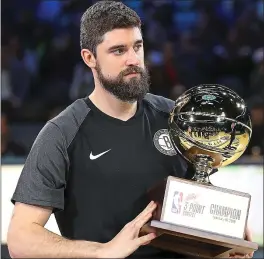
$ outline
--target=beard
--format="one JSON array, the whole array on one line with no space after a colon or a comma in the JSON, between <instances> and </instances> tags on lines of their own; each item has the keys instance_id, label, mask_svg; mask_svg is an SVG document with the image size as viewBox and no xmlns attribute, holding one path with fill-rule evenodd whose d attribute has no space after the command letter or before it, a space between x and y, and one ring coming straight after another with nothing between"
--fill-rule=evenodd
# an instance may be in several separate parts
<instances>
[{"instance_id":1,"label":"beard","mask_svg":"<svg viewBox=\"0 0 264 259\"><path fill-rule=\"evenodd\" d=\"M147 68L143 69L139 67L134 66L129 67L125 70L119 73L119 75L115 78L109 78L105 77L102 73L101 67L97 64L96 69L98 75L98 79L103 88L113 95L118 99L125 102L130 102L139 101L143 99L146 94L149 90L149 74ZM125 76L132 73L137 73L140 75L135 75L135 77L129 78L125 82Z\"/></svg>"}]
</instances>

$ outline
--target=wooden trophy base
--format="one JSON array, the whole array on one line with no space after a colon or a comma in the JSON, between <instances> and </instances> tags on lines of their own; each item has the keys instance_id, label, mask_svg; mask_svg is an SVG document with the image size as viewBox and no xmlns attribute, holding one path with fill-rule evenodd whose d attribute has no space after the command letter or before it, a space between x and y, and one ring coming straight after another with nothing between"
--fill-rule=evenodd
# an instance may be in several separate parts
<instances>
[{"instance_id":1,"label":"wooden trophy base","mask_svg":"<svg viewBox=\"0 0 264 259\"><path fill-rule=\"evenodd\" d=\"M141 234L149 232L149 227L152 227L156 229L158 237L149 244L153 246L165 250L175 252L181 254L190 256L194 258L200 257L205 258L228 258L230 253L248 254L253 252L257 250L258 246L256 243L247 241L239 238L234 238L199 230L191 229L189 228L166 223L156 220L152 220L149 224L144 226L142 229Z\"/></svg>"},{"instance_id":2,"label":"wooden trophy base","mask_svg":"<svg viewBox=\"0 0 264 259\"><path fill-rule=\"evenodd\" d=\"M205 185L192 181L170 176L157 184L147 192L148 200L154 201L157 205L150 222L141 229L145 233L150 231L149 226L157 230L158 237L149 244L162 249L193 257L214 258L212 257L224 258L228 258L230 253L248 254L253 252L258 249L258 244L244 240L246 229L250 200L249 194L210 185Z\"/></svg>"}]
</instances>

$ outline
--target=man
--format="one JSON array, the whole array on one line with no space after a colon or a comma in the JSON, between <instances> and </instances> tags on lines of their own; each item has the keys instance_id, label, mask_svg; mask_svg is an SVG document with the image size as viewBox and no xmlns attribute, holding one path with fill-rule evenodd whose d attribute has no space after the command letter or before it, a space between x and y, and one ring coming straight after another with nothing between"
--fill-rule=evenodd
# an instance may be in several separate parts
<instances>
[{"instance_id":1,"label":"man","mask_svg":"<svg viewBox=\"0 0 264 259\"><path fill-rule=\"evenodd\" d=\"M151 217L156 207L152 201L148 206L144 195L149 188L169 175L188 177L183 164L173 147L168 137L167 126L168 115L173 106L173 102L166 99L148 94L149 78L144 63L143 41L140 26L140 20L136 13L120 2L102 1L96 3L85 12L81 20L81 54L84 62L92 71L95 83L95 89L89 97L77 100L56 117L48 122L38 136L27 159L12 200L15 204L14 212L8 234L8 244L11 257L80 258L124 258L130 256L155 258L174 257L178 256L145 245L155 238L155 232L139 236L140 229ZM43 229L52 212L55 215L62 237Z\"/></svg>"}]
</instances>

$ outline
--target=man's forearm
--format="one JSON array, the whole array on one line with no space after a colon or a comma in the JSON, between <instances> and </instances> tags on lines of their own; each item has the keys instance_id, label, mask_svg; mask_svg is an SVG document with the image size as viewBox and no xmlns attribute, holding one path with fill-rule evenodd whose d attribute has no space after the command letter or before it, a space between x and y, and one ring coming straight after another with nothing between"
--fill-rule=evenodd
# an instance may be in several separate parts
<instances>
[{"instance_id":1,"label":"man's forearm","mask_svg":"<svg viewBox=\"0 0 264 259\"><path fill-rule=\"evenodd\" d=\"M69 240L62 237L54 233L49 231L41 226L34 223L30 228L22 227L20 229L16 229L16 233L10 233L8 240L8 246L10 254L12 258L100 258L100 253L103 247L103 244L94 242L84 241L79 241Z\"/></svg>"}]
</instances>

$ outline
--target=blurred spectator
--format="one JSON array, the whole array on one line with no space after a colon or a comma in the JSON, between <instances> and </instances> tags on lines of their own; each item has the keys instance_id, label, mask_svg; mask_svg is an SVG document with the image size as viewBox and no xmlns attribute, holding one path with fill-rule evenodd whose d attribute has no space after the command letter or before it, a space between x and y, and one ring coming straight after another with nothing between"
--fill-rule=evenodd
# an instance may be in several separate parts
<instances>
[{"instance_id":1,"label":"blurred spectator","mask_svg":"<svg viewBox=\"0 0 264 259\"><path fill-rule=\"evenodd\" d=\"M151 82L151 92L155 94L165 96L163 97L171 98L174 86L179 85L179 79L176 62L175 51L175 47L173 43L168 41L163 44L161 49L156 48L151 50L148 54L147 60L147 64L149 68L152 81Z\"/></svg>"},{"instance_id":2,"label":"blurred spectator","mask_svg":"<svg viewBox=\"0 0 264 259\"><path fill-rule=\"evenodd\" d=\"M144 24L145 30L145 36L147 40L148 43L153 46L160 49L168 38L166 31L164 29L159 22L154 19L154 13L150 11L149 10L149 14L146 18L146 20Z\"/></svg>"},{"instance_id":3,"label":"blurred spectator","mask_svg":"<svg viewBox=\"0 0 264 259\"><path fill-rule=\"evenodd\" d=\"M210 50L213 46L221 42L225 38L228 28L224 21L218 18L214 12L212 8L204 7L204 5L201 9L198 20L194 28L194 30L199 46L205 49L206 49L206 51Z\"/></svg>"},{"instance_id":4,"label":"blurred spectator","mask_svg":"<svg viewBox=\"0 0 264 259\"><path fill-rule=\"evenodd\" d=\"M70 82L72 79L74 67L77 59L79 60L79 56L75 55L76 51L73 46L73 42L68 32L62 32L52 39L46 53L43 57L41 61L40 68L40 74L42 81L40 84L39 95L42 101L43 102L50 105L64 105L69 102L68 94L70 87Z\"/></svg>"},{"instance_id":5,"label":"blurred spectator","mask_svg":"<svg viewBox=\"0 0 264 259\"><path fill-rule=\"evenodd\" d=\"M262 96L261 97L264 101L264 48L259 50L255 53L255 58L256 66L254 70L252 72L250 78L250 92L255 94L254 95Z\"/></svg>"},{"instance_id":6,"label":"blurred spectator","mask_svg":"<svg viewBox=\"0 0 264 259\"><path fill-rule=\"evenodd\" d=\"M93 91L94 87L94 82L92 73L83 62L79 62L81 63L76 64L75 69L74 67L73 77L69 92L69 97L71 101L73 101L79 98L82 98L88 95Z\"/></svg>"},{"instance_id":7,"label":"blurred spectator","mask_svg":"<svg viewBox=\"0 0 264 259\"><path fill-rule=\"evenodd\" d=\"M254 96L248 101L248 105L249 107L251 112L252 128L253 128L252 132L252 136L246 153L250 155L259 156L264 154L264 138L263 134L264 128L264 99L263 99L259 96Z\"/></svg>"},{"instance_id":8,"label":"blurred spectator","mask_svg":"<svg viewBox=\"0 0 264 259\"><path fill-rule=\"evenodd\" d=\"M206 64L206 60L203 57L203 53L201 49L195 42L190 32L185 32L180 36L179 43L176 48L176 53L175 57L178 76L179 82L184 85L187 89L194 86L207 81L208 68Z\"/></svg>"},{"instance_id":9,"label":"blurred spectator","mask_svg":"<svg viewBox=\"0 0 264 259\"><path fill-rule=\"evenodd\" d=\"M9 67L10 69L10 74L11 82L14 94L16 97L16 107L20 107L27 97L30 89L31 83L31 77L30 72L26 65L25 58L26 60L25 50L20 41L20 40L17 35L15 35L10 39L9 43L9 47L11 54Z\"/></svg>"},{"instance_id":10,"label":"blurred spectator","mask_svg":"<svg viewBox=\"0 0 264 259\"><path fill-rule=\"evenodd\" d=\"M6 115L7 114L2 113L1 116L1 155L2 157L9 156L26 156L28 152L23 146L15 142L11 139L9 127L8 123L8 119Z\"/></svg>"},{"instance_id":11,"label":"blurred spectator","mask_svg":"<svg viewBox=\"0 0 264 259\"><path fill-rule=\"evenodd\" d=\"M224 84L232 89L242 96L245 96L245 89L249 82L250 72L253 68L252 55L252 49L248 46L244 46L243 43L239 39L238 29L236 27L232 27L229 31L226 39L223 43L218 45L214 47L213 52L214 56L213 65L213 72L217 82L221 84Z\"/></svg>"},{"instance_id":12,"label":"blurred spectator","mask_svg":"<svg viewBox=\"0 0 264 259\"><path fill-rule=\"evenodd\" d=\"M186 1L126 0L127 4L137 10L143 21L144 46L146 62L150 72L151 82L150 90L152 93L175 99L184 91L195 85L205 83L220 83L234 90L244 98L264 97L264 67L263 63L264 27L263 11L260 10L263 5L262 1L232 1L190 0ZM2 7L3 12L2 35L1 78L2 88L1 92L2 108L11 120L22 124L26 121L42 123L75 100L90 94L94 87L92 74L88 67L81 61L79 42L79 24L81 15L85 9L98 0L76 0L62 1L56 0L52 2L31 0L22 3L13 0L3 2ZM255 106L252 112L254 118L261 119L258 110ZM254 122L254 135L258 135L259 126Z\"/></svg>"},{"instance_id":13,"label":"blurred spectator","mask_svg":"<svg viewBox=\"0 0 264 259\"><path fill-rule=\"evenodd\" d=\"M14 96L13 89L11 84L10 71L9 67L10 59L10 55L9 50L7 46L2 46L1 65L1 94L2 108L4 111L10 115L11 115L14 100Z\"/></svg>"}]
</instances>

